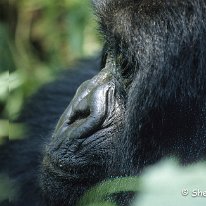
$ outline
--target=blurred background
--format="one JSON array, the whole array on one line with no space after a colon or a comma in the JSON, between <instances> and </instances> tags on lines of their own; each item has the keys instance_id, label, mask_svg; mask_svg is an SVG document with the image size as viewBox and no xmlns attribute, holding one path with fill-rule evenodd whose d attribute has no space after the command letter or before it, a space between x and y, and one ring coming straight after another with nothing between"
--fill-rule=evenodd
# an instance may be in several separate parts
<instances>
[{"instance_id":1,"label":"blurred background","mask_svg":"<svg viewBox=\"0 0 206 206\"><path fill-rule=\"evenodd\" d=\"M53 0L0 0L0 143L9 138L21 138L21 126L12 123L18 116L23 104L27 98L33 94L41 85L50 81L62 70L71 67L79 59L86 58L98 53L101 48L101 41L98 35L96 21L91 9L90 0L63 0L59 1Z\"/></svg>"},{"instance_id":2,"label":"blurred background","mask_svg":"<svg viewBox=\"0 0 206 206\"><path fill-rule=\"evenodd\" d=\"M97 31L96 19L92 12L90 0L63 0L59 1L53 0L0 0L0 145L10 140L21 139L25 130L24 126L14 122L18 117L25 101L43 85L56 78L58 73L73 66L79 59L92 57L101 50L101 41ZM0 206L2 201L12 197L12 186L7 174L0 174Z\"/></svg>"}]
</instances>

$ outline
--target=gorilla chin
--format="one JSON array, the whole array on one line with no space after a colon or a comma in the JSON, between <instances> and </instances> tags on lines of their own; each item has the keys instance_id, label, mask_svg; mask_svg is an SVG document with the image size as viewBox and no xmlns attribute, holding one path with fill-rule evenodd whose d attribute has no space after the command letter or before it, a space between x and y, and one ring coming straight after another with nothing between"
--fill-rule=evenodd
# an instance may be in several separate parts
<instances>
[{"instance_id":1,"label":"gorilla chin","mask_svg":"<svg viewBox=\"0 0 206 206\"><path fill-rule=\"evenodd\" d=\"M87 189L98 182L108 177L107 165L112 163L111 153L115 149L117 134L122 132L123 118L125 104L124 100L126 95L124 88L120 87L122 85L112 73L112 66L109 62L102 71L92 79L85 82L80 86L69 106L68 106L57 124L56 128L50 141L45 147L44 157L42 162L40 180L42 190L45 197L50 203L52 205L61 202L61 205L68 204L68 198L70 202L69 205L74 205L73 201ZM59 195L60 188L63 188L63 191L75 191L74 195L69 192L68 197L64 197L65 193Z\"/></svg>"}]
</instances>

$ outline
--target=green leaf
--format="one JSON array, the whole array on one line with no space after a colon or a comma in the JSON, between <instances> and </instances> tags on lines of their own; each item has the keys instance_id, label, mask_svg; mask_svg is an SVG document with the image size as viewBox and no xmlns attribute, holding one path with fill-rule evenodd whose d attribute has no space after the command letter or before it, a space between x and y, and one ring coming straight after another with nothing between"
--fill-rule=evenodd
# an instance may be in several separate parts
<instances>
[{"instance_id":1,"label":"green leaf","mask_svg":"<svg viewBox=\"0 0 206 206\"><path fill-rule=\"evenodd\" d=\"M98 185L92 188L92 189L85 193L85 194L81 199L77 205L78 206L96 205L103 204L103 203L106 205L116 206L116 204L112 202L109 202L108 204L108 200L105 200L105 198L112 194L123 192L135 192L139 191L140 186L140 182L138 177L121 177L123 178L118 178L109 180Z\"/></svg>"}]
</instances>

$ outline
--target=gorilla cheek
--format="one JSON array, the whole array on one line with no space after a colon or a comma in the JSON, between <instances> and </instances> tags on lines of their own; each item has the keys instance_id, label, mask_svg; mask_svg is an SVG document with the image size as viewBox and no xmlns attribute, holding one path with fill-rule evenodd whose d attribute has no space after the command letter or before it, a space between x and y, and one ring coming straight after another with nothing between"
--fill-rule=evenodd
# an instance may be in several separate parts
<instances>
[{"instance_id":1,"label":"gorilla cheek","mask_svg":"<svg viewBox=\"0 0 206 206\"><path fill-rule=\"evenodd\" d=\"M46 145L44 159L42 165L42 176L43 180L52 179L57 182L53 187L58 187L58 183L67 187L70 185L79 187L83 182L85 186L89 186L102 180L109 175L106 166L111 158L111 151L115 144L117 134L121 129L122 131L123 117L125 109L124 103L126 94L120 83L114 77L107 65L100 73L90 80L83 83L78 89L73 99L61 117L57 125L54 133L49 144ZM43 181L42 189L47 191L51 189L51 186L46 181ZM53 188L52 190L57 190L57 188Z\"/></svg>"}]
</instances>

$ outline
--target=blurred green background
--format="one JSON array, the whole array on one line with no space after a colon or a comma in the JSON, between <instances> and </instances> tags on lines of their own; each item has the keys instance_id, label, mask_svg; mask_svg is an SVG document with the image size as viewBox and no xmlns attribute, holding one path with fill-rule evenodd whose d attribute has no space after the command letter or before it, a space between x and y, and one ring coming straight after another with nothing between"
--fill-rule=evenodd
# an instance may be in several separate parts
<instances>
[{"instance_id":1,"label":"blurred green background","mask_svg":"<svg viewBox=\"0 0 206 206\"><path fill-rule=\"evenodd\" d=\"M63 0L59 1L53 0L0 0L0 143L4 140L10 138L19 138L21 135L21 129L16 130L16 124L11 124L18 116L23 104L27 98L31 95L43 84L54 79L58 72L73 65L78 59L92 56L101 50L101 41L97 33L96 21L91 9L90 0ZM13 133L11 128L20 132L13 137Z\"/></svg>"},{"instance_id":2,"label":"blurred green background","mask_svg":"<svg viewBox=\"0 0 206 206\"><path fill-rule=\"evenodd\" d=\"M57 73L74 65L80 59L93 56L99 52L101 48L101 41L98 35L95 16L93 15L90 0L63 0L59 1L53 0L0 0L0 145L9 140L22 138L25 127L14 122L19 116L22 107L26 99L27 99L44 84L55 79ZM0 206L2 201L11 197L13 193L12 185L7 174L0 174Z\"/></svg>"}]
</instances>

